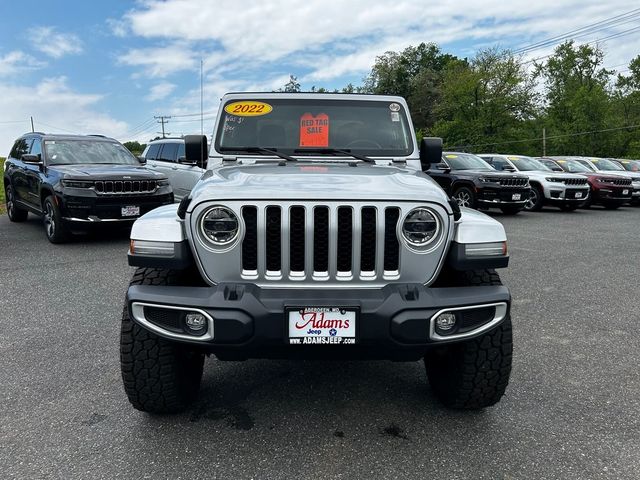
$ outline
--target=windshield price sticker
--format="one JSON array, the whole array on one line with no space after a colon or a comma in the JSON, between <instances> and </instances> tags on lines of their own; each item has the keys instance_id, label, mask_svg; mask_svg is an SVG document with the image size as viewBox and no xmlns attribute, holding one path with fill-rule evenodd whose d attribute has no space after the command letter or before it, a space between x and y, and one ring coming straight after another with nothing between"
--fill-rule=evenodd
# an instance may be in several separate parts
<instances>
[{"instance_id":1,"label":"windshield price sticker","mask_svg":"<svg viewBox=\"0 0 640 480\"><path fill-rule=\"evenodd\" d=\"M289 344L295 344L356 344L356 311L352 309L328 307L308 307L297 310L290 310L288 315L289 333Z\"/></svg>"},{"instance_id":2,"label":"windshield price sticker","mask_svg":"<svg viewBox=\"0 0 640 480\"><path fill-rule=\"evenodd\" d=\"M270 104L257 101L238 101L226 105L224 109L226 113L238 116L259 116L268 114L272 112L273 108Z\"/></svg>"},{"instance_id":3,"label":"windshield price sticker","mask_svg":"<svg viewBox=\"0 0 640 480\"><path fill-rule=\"evenodd\" d=\"M310 113L305 113L300 119L300 141L299 145L302 147L329 147L329 118L327 114L322 113L314 116Z\"/></svg>"}]
</instances>

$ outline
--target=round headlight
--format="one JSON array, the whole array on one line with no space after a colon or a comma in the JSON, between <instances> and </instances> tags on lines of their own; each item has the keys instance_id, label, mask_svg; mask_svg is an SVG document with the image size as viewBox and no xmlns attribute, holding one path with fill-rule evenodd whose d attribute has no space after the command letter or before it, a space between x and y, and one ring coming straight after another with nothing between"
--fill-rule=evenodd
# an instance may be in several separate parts
<instances>
[{"instance_id":1,"label":"round headlight","mask_svg":"<svg viewBox=\"0 0 640 480\"><path fill-rule=\"evenodd\" d=\"M423 208L418 208L413 210L407 215L403 224L402 231L404 238L410 245L418 247L423 247L434 241L438 236L440 229L440 223L438 219L429 209Z\"/></svg>"},{"instance_id":2,"label":"round headlight","mask_svg":"<svg viewBox=\"0 0 640 480\"><path fill-rule=\"evenodd\" d=\"M201 231L205 238L214 244L220 246L226 245L232 242L237 238L239 230L239 225L237 216L228 208L220 206L216 206L209 209L201 218Z\"/></svg>"}]
</instances>

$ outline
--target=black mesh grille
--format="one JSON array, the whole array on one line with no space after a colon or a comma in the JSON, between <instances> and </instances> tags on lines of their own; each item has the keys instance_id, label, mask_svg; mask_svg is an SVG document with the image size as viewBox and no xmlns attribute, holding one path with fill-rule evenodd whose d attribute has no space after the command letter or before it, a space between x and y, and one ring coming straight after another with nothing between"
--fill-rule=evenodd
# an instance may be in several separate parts
<instances>
[{"instance_id":1,"label":"black mesh grille","mask_svg":"<svg viewBox=\"0 0 640 480\"><path fill-rule=\"evenodd\" d=\"M290 213L290 269L297 272L304 271L305 267L305 209L302 207L292 207Z\"/></svg>"},{"instance_id":2,"label":"black mesh grille","mask_svg":"<svg viewBox=\"0 0 640 480\"><path fill-rule=\"evenodd\" d=\"M329 236L329 212L328 207L315 207L314 212L314 271L319 272L328 272L328 258Z\"/></svg>"},{"instance_id":3,"label":"black mesh grille","mask_svg":"<svg viewBox=\"0 0 640 480\"><path fill-rule=\"evenodd\" d=\"M245 224L245 235L242 247L242 266L243 270L248 270L253 271L257 270L257 207L244 207L242 211L243 217Z\"/></svg>"},{"instance_id":4,"label":"black mesh grille","mask_svg":"<svg viewBox=\"0 0 640 480\"><path fill-rule=\"evenodd\" d=\"M352 238L353 234L352 229L352 209L349 207L340 207L338 210L337 257L337 270L340 272L349 272L352 268Z\"/></svg>"},{"instance_id":5,"label":"black mesh grille","mask_svg":"<svg viewBox=\"0 0 640 480\"><path fill-rule=\"evenodd\" d=\"M153 307L144 306L144 315L147 320L165 329L176 332L182 332L181 321L182 312L178 310L175 310Z\"/></svg>"},{"instance_id":6,"label":"black mesh grille","mask_svg":"<svg viewBox=\"0 0 640 480\"><path fill-rule=\"evenodd\" d=\"M512 187L519 187L526 186L528 179L526 178L499 178L499 182L501 186Z\"/></svg>"},{"instance_id":7,"label":"black mesh grille","mask_svg":"<svg viewBox=\"0 0 640 480\"><path fill-rule=\"evenodd\" d=\"M376 209L373 207L364 207L361 211L362 228L361 237L361 271L375 271L376 239Z\"/></svg>"},{"instance_id":8,"label":"black mesh grille","mask_svg":"<svg viewBox=\"0 0 640 480\"><path fill-rule=\"evenodd\" d=\"M266 211L266 267L268 271L279 271L281 267L281 211L279 207L268 207Z\"/></svg>"},{"instance_id":9,"label":"black mesh grille","mask_svg":"<svg viewBox=\"0 0 640 480\"><path fill-rule=\"evenodd\" d=\"M120 194L127 193L125 194L138 193L146 193L155 191L157 187L157 182L154 180L144 180L140 181L136 180L100 180L94 182L94 188L97 193L102 194Z\"/></svg>"},{"instance_id":10,"label":"black mesh grille","mask_svg":"<svg viewBox=\"0 0 640 480\"><path fill-rule=\"evenodd\" d=\"M463 333L478 327L492 320L495 314L495 307L486 307L470 310L463 310L461 315L460 324L457 333Z\"/></svg>"},{"instance_id":11,"label":"black mesh grille","mask_svg":"<svg viewBox=\"0 0 640 480\"><path fill-rule=\"evenodd\" d=\"M385 228L384 251L384 271L394 271L398 270L399 260L399 245L396 233L396 228L399 216L399 208L387 208L385 212Z\"/></svg>"}]
</instances>

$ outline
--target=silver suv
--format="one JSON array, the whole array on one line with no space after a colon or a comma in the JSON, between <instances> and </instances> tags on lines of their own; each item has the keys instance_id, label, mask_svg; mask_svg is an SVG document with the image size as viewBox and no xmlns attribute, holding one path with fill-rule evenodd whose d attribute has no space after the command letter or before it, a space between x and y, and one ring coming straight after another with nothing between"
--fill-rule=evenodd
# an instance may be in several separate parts
<instances>
[{"instance_id":1,"label":"silver suv","mask_svg":"<svg viewBox=\"0 0 640 480\"><path fill-rule=\"evenodd\" d=\"M146 162L147 167L162 173L168 177L174 192L175 200L179 201L183 198L188 195L191 190L206 170L206 157L202 160L195 162L187 161L185 154L185 146L183 138L166 138L150 142L145 149L141 156Z\"/></svg>"},{"instance_id":2,"label":"silver suv","mask_svg":"<svg viewBox=\"0 0 640 480\"><path fill-rule=\"evenodd\" d=\"M223 96L205 174L180 204L156 209L134 223L128 263L137 268L127 292L121 332L121 365L125 390L134 408L150 412L182 411L198 394L205 356L213 354L220 360L242 360L250 358L349 358L424 361L432 391L447 407L477 409L498 403L508 383L512 360L511 296L494 269L508 266L505 230L500 223L482 213L457 206L424 171L442 160L442 139L425 138L419 149L405 99L399 97L337 94L236 93ZM184 157L192 163L203 162L206 154L207 137L186 136Z\"/></svg>"},{"instance_id":3,"label":"silver suv","mask_svg":"<svg viewBox=\"0 0 640 480\"><path fill-rule=\"evenodd\" d=\"M514 171L527 176L531 187L531 193L525 206L525 210L532 211L538 211L545 205L553 205L564 211L571 211L576 209L587 200L590 190L587 179L583 176L567 173L561 173L555 172L536 159L527 156L517 155L491 154L480 154L479 156L498 170L505 171Z\"/></svg>"}]
</instances>

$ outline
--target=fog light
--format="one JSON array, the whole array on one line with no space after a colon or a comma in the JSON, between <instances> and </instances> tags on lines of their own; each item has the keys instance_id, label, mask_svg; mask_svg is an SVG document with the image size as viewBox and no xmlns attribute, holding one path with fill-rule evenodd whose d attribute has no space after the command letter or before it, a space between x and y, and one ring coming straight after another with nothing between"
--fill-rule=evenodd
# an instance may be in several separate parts
<instances>
[{"instance_id":1,"label":"fog light","mask_svg":"<svg viewBox=\"0 0 640 480\"><path fill-rule=\"evenodd\" d=\"M188 331L195 334L200 335L206 333L207 319L203 314L196 312L188 312L185 317L185 323Z\"/></svg>"},{"instance_id":2,"label":"fog light","mask_svg":"<svg viewBox=\"0 0 640 480\"><path fill-rule=\"evenodd\" d=\"M446 335L452 333L456 325L456 315L451 312L446 312L441 314L436 317L435 322L435 328L437 333L441 335Z\"/></svg>"}]
</instances>

